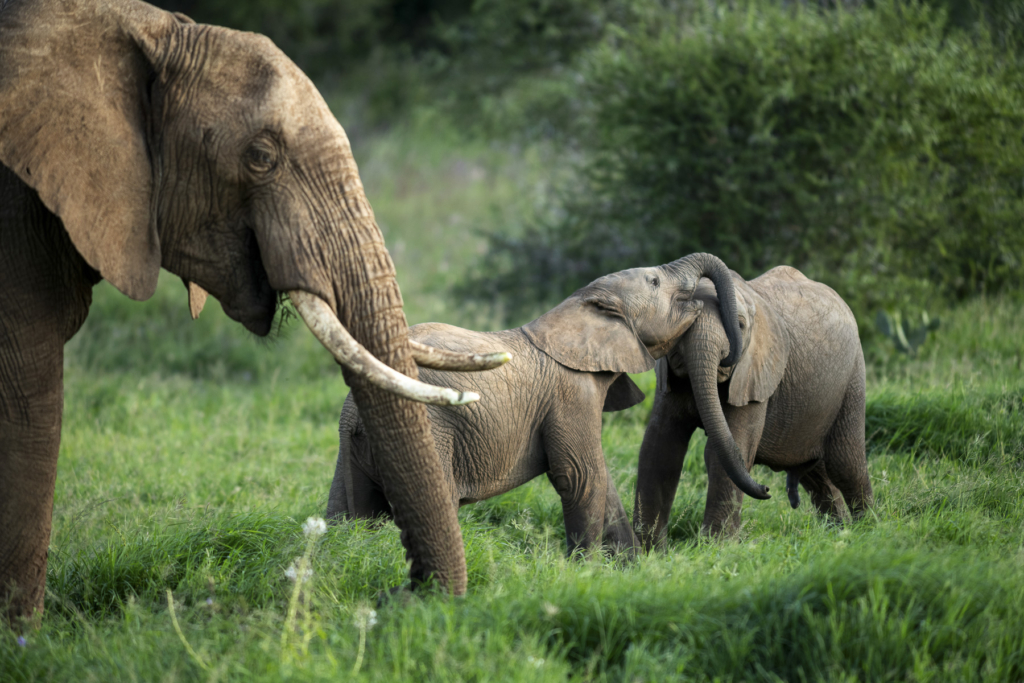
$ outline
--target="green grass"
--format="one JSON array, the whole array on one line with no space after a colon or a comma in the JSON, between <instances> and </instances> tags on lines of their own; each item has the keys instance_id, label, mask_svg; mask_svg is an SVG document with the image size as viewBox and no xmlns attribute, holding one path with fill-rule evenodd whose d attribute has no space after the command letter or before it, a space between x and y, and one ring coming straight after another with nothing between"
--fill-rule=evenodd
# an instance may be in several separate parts
<instances>
[{"instance_id":1,"label":"green grass","mask_svg":"<svg viewBox=\"0 0 1024 683\"><path fill-rule=\"evenodd\" d=\"M469 594L457 600L430 593L402 597L377 610L377 624L359 629L360 613L407 576L396 528L351 522L334 526L313 546L311 587L295 602L285 570L307 547L299 525L324 509L337 447L336 423L346 391L334 364L310 336L293 323L269 343L256 343L212 301L198 322L189 320L184 287L165 276L153 301L135 304L103 284L84 330L67 346L65 419L58 477L45 619L20 647L11 632L0 632L0 679L7 681L375 680L486 681L854 681L1021 680L1024 676L1024 385L1019 341L1024 335L1018 302L981 299L942 314L943 324L913 360L881 347L869 347L868 460L877 501L868 517L840 529L825 524L804 505L792 511L783 497L745 503L743 532L734 540L711 543L698 535L707 483L699 434L692 440L670 525L668 550L624 566L610 559L566 560L560 503L544 478L505 495L460 510L469 572ZM524 210L545 174L538 157L456 142L428 118L357 149L368 192L394 253L410 319L486 324L486 312L462 309L444 293L482 243L474 230L504 211ZM652 376L636 377L649 396L641 407L605 416L604 449L627 509L632 508L636 455L651 403ZM774 490L783 491L783 475L762 469L756 475ZM181 643L165 591L173 590L175 618L195 657Z\"/></svg>"}]
</instances>

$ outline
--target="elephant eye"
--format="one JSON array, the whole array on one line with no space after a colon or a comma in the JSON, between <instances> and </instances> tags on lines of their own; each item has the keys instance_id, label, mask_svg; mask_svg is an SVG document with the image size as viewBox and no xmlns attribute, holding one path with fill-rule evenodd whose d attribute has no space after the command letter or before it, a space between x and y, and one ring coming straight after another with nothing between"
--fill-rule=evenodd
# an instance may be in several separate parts
<instances>
[{"instance_id":1,"label":"elephant eye","mask_svg":"<svg viewBox=\"0 0 1024 683\"><path fill-rule=\"evenodd\" d=\"M601 311L608 314L619 315L619 310L609 303L596 298L592 298L585 301L591 304Z\"/></svg>"},{"instance_id":2,"label":"elephant eye","mask_svg":"<svg viewBox=\"0 0 1024 683\"><path fill-rule=\"evenodd\" d=\"M247 150L245 154L245 162L249 169L256 173L264 174L273 170L276 165L276 159L273 150L261 144L253 144Z\"/></svg>"}]
</instances>

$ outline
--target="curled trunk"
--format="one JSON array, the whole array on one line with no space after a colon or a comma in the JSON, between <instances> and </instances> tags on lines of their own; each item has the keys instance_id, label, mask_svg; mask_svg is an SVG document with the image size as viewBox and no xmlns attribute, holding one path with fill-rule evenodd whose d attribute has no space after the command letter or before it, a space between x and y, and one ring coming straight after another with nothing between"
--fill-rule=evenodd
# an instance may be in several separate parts
<instances>
[{"instance_id":1,"label":"curled trunk","mask_svg":"<svg viewBox=\"0 0 1024 683\"><path fill-rule=\"evenodd\" d=\"M708 440L712 445L723 470L742 492L754 498L763 500L770 498L768 487L758 484L748 473L744 457L736 443L726 421L718 392L717 374L719 347L708 338L707 334L701 334L702 328L710 323L706 321L692 331L693 337L686 352L687 368L697 406Z\"/></svg>"},{"instance_id":2,"label":"curled trunk","mask_svg":"<svg viewBox=\"0 0 1024 683\"><path fill-rule=\"evenodd\" d=\"M742 334L739 325L734 283L728 267L716 256L706 253L694 253L663 266L683 283L694 288L701 277L707 277L715 285L718 298L720 315L730 346L729 355L719 363L727 367L735 364L743 350Z\"/></svg>"}]
</instances>

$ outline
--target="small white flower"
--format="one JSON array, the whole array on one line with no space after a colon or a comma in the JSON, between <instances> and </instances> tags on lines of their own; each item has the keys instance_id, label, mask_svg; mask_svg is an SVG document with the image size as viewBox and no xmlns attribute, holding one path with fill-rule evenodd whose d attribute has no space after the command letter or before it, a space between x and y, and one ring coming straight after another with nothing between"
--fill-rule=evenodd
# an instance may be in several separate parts
<instances>
[{"instance_id":1,"label":"small white flower","mask_svg":"<svg viewBox=\"0 0 1024 683\"><path fill-rule=\"evenodd\" d=\"M320 517L309 517L302 525L302 529L305 536L311 536L315 538L321 536L327 532L327 526L325 520Z\"/></svg>"},{"instance_id":2,"label":"small white flower","mask_svg":"<svg viewBox=\"0 0 1024 683\"><path fill-rule=\"evenodd\" d=\"M548 617L553 617L559 614L560 610L557 606L552 604L548 602L543 602L543 610Z\"/></svg>"},{"instance_id":3,"label":"small white flower","mask_svg":"<svg viewBox=\"0 0 1024 683\"><path fill-rule=\"evenodd\" d=\"M371 630L377 623L377 614L375 610L364 606L356 609L354 613L354 625L361 630Z\"/></svg>"},{"instance_id":4,"label":"small white flower","mask_svg":"<svg viewBox=\"0 0 1024 683\"><path fill-rule=\"evenodd\" d=\"M545 662L544 658L536 658L532 655L527 657L527 663L531 664L537 668L540 668Z\"/></svg>"},{"instance_id":5,"label":"small white flower","mask_svg":"<svg viewBox=\"0 0 1024 683\"><path fill-rule=\"evenodd\" d=\"M297 557L284 571L286 577L291 581L295 581L299 579L299 567L303 558ZM311 567L306 567L302 574L301 579L304 581L312 577L313 571Z\"/></svg>"}]
</instances>

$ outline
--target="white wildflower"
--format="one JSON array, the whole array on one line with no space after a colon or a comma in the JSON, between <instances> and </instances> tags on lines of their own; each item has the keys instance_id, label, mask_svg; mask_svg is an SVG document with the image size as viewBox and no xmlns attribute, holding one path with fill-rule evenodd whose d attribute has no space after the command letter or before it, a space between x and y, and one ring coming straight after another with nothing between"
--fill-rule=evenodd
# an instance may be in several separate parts
<instances>
[{"instance_id":1,"label":"white wildflower","mask_svg":"<svg viewBox=\"0 0 1024 683\"><path fill-rule=\"evenodd\" d=\"M356 609L354 613L354 623L357 628L361 630L370 630L378 623L376 610L363 606Z\"/></svg>"},{"instance_id":2,"label":"white wildflower","mask_svg":"<svg viewBox=\"0 0 1024 683\"><path fill-rule=\"evenodd\" d=\"M284 571L285 575L289 580L294 581L298 580L300 577L300 568L303 564L303 558L297 557ZM306 566L301 572L301 579L304 581L312 577L313 571L311 567Z\"/></svg>"},{"instance_id":3,"label":"white wildflower","mask_svg":"<svg viewBox=\"0 0 1024 683\"><path fill-rule=\"evenodd\" d=\"M537 658L531 655L527 657L527 663L531 664L537 668L540 668L545 662L544 658Z\"/></svg>"},{"instance_id":4,"label":"white wildflower","mask_svg":"<svg viewBox=\"0 0 1024 683\"><path fill-rule=\"evenodd\" d=\"M320 517L309 517L302 525L302 529L305 536L309 537L311 536L315 538L324 535L328 529L325 520Z\"/></svg>"},{"instance_id":5,"label":"white wildflower","mask_svg":"<svg viewBox=\"0 0 1024 683\"><path fill-rule=\"evenodd\" d=\"M558 607L548 602L543 602L543 610L548 617L553 617L559 614L560 610Z\"/></svg>"}]
</instances>

